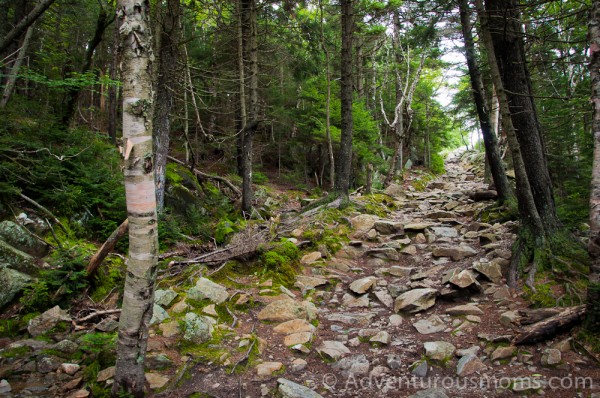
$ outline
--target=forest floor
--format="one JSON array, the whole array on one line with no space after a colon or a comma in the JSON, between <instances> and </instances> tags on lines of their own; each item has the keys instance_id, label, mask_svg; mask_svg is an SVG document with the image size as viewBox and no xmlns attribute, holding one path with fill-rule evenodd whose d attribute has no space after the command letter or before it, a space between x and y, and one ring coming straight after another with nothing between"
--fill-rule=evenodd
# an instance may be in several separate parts
<instances>
[{"instance_id":1,"label":"forest floor","mask_svg":"<svg viewBox=\"0 0 600 398\"><path fill-rule=\"evenodd\" d=\"M490 225L474 219L494 201L473 202L468 194L488 188L457 153L446 159L447 173L427 183L421 191L407 184L393 186L385 192L393 209L384 217L356 212L340 222L328 219L317 211L306 217L288 208L279 225L280 236L288 237L301 246L306 231L317 226L332 233L347 230L349 240L333 254L322 245L318 251L308 252L301 258L301 274L295 276L294 288L287 289L256 274L227 276L227 286L201 285L212 291L217 307L205 300L201 314L212 319L213 338L197 346L181 343L186 323L176 315L189 313L191 299L164 303L168 319L153 327L148 348L148 379L156 397L252 397L499 397L541 395L553 397L581 397L600 396L600 368L591 355L580 352L573 343L574 336L566 332L532 345L513 345L513 339L531 316L545 316L531 309L520 289L509 289L501 273L507 266L518 225L513 221ZM87 396L78 373L67 376L54 346L39 347L31 348L38 353L33 366L17 360L0 362L0 379L6 379L12 389L6 396ZM4 343L4 350L36 345L23 340ZM98 373L97 383L111 383L110 367ZM44 371L44 356L52 358L61 368ZM222 312L223 299L215 298L225 289L227 302L236 303Z\"/></svg>"}]
</instances>

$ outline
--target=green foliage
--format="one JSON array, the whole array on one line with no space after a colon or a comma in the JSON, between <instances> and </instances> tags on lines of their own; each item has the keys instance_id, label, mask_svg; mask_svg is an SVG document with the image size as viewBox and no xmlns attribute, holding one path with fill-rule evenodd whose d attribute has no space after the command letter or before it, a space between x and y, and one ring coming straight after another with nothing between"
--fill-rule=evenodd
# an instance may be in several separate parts
<instances>
[{"instance_id":1,"label":"green foliage","mask_svg":"<svg viewBox=\"0 0 600 398\"><path fill-rule=\"evenodd\" d=\"M439 155L440 154L436 152L431 154L431 163L429 169L430 167L431 172L437 175L442 174L445 172L444 161L443 157Z\"/></svg>"},{"instance_id":2,"label":"green foliage","mask_svg":"<svg viewBox=\"0 0 600 398\"><path fill-rule=\"evenodd\" d=\"M85 268L88 260L95 250L94 246L81 241L72 242L74 246L67 248L59 248L52 253L49 261L52 267L48 269L41 270L39 278L26 287L20 301L23 305L25 310L37 310L42 311L55 305L65 303L81 291L88 286L87 274Z\"/></svg>"},{"instance_id":3,"label":"green foliage","mask_svg":"<svg viewBox=\"0 0 600 398\"><path fill-rule=\"evenodd\" d=\"M230 221L229 219L225 218L218 222L215 227L214 236L215 240L217 244L224 244L228 236L236 231L236 224Z\"/></svg>"},{"instance_id":4,"label":"green foliage","mask_svg":"<svg viewBox=\"0 0 600 398\"><path fill-rule=\"evenodd\" d=\"M80 349L88 353L88 354L97 355L105 351L112 351L116 349L117 335L116 333L111 333L96 332L92 333L87 333L81 336L80 341Z\"/></svg>"},{"instance_id":5,"label":"green foliage","mask_svg":"<svg viewBox=\"0 0 600 398\"><path fill-rule=\"evenodd\" d=\"M264 184L268 182L269 180L269 178L263 173L259 171L253 171L252 174L252 182L256 184Z\"/></svg>"},{"instance_id":6,"label":"green foliage","mask_svg":"<svg viewBox=\"0 0 600 398\"><path fill-rule=\"evenodd\" d=\"M272 278L274 282L289 287L295 282L296 269L295 271L296 261L300 257L300 252L296 245L286 239L281 239L272 249L260 255L260 261L263 265L262 276L264 278Z\"/></svg>"},{"instance_id":7,"label":"green foliage","mask_svg":"<svg viewBox=\"0 0 600 398\"><path fill-rule=\"evenodd\" d=\"M94 280L94 290L90 297L96 302L102 301L109 293L115 290L115 288L123 288L125 269L126 267L121 257L117 256L110 256L104 260L103 265L96 272Z\"/></svg>"}]
</instances>

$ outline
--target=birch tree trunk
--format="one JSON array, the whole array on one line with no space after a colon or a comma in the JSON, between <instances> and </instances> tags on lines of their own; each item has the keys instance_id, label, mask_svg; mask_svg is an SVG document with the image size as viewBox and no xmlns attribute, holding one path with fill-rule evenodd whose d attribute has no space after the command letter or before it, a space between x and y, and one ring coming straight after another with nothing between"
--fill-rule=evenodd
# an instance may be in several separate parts
<instances>
[{"instance_id":1,"label":"birch tree trunk","mask_svg":"<svg viewBox=\"0 0 600 398\"><path fill-rule=\"evenodd\" d=\"M593 0L592 5L589 24L590 52L590 62L589 66L592 88L591 98L593 106L593 119L592 124L594 140L594 151L590 201L590 236L588 249L591 259L587 297L586 320L585 325L588 330L596 333L600 328L600 0Z\"/></svg>"},{"instance_id":2,"label":"birch tree trunk","mask_svg":"<svg viewBox=\"0 0 600 398\"><path fill-rule=\"evenodd\" d=\"M335 189L335 164L332 140L331 135L330 105L331 101L331 77L330 54L325 42L324 25L324 9L322 0L319 0L320 14L321 45L321 46L325 54L326 70L326 94L325 115L326 121L325 130L328 149L330 189Z\"/></svg>"},{"instance_id":3,"label":"birch tree trunk","mask_svg":"<svg viewBox=\"0 0 600 398\"><path fill-rule=\"evenodd\" d=\"M135 0L119 0L117 14L121 22L120 35L123 46L122 76L123 80L123 127L124 149L124 172L127 210L129 222L129 250L122 308L119 326L115 380L112 391L113 397L124 392L135 397L143 397L145 381L144 367L149 325L152 315L155 278L156 280L158 243L155 186L154 181L152 134L152 119L153 107L151 71L152 45L149 22L149 1L141 2Z\"/></svg>"}]
</instances>

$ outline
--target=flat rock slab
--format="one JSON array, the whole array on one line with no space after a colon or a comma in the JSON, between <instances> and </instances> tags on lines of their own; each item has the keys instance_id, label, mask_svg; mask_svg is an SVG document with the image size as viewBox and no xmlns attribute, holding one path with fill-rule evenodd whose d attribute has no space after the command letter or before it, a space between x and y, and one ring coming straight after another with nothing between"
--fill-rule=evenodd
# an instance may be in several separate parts
<instances>
[{"instance_id":1,"label":"flat rock slab","mask_svg":"<svg viewBox=\"0 0 600 398\"><path fill-rule=\"evenodd\" d=\"M471 304L467 304L465 305L461 305L449 308L446 309L446 313L450 315L456 316L467 315L483 315L484 313L480 308L475 305Z\"/></svg>"},{"instance_id":2,"label":"flat rock slab","mask_svg":"<svg viewBox=\"0 0 600 398\"><path fill-rule=\"evenodd\" d=\"M362 278L354 281L350 284L349 289L353 292L357 294L363 294L372 289L376 285L377 279L373 275L368 277Z\"/></svg>"},{"instance_id":3,"label":"flat rock slab","mask_svg":"<svg viewBox=\"0 0 600 398\"><path fill-rule=\"evenodd\" d=\"M297 276L295 285L300 288L306 288L313 289L319 286L327 285L328 281L328 280L324 278L307 276Z\"/></svg>"},{"instance_id":4,"label":"flat rock slab","mask_svg":"<svg viewBox=\"0 0 600 398\"><path fill-rule=\"evenodd\" d=\"M226 288L206 278L201 277L197 280L196 285L188 290L188 298L195 300L199 300L208 299L213 302L217 304L221 304L227 300L229 296L227 292Z\"/></svg>"},{"instance_id":5,"label":"flat rock slab","mask_svg":"<svg viewBox=\"0 0 600 398\"><path fill-rule=\"evenodd\" d=\"M402 294L396 298L394 309L395 312L404 311L411 313L423 311L431 307L435 304L436 297L438 293L436 289L428 288L422 288L420 289L414 289Z\"/></svg>"},{"instance_id":6,"label":"flat rock slab","mask_svg":"<svg viewBox=\"0 0 600 398\"><path fill-rule=\"evenodd\" d=\"M346 355L351 353L349 349L341 342L337 341L324 341L318 349L317 347L317 352L327 357L336 361Z\"/></svg>"},{"instance_id":7,"label":"flat rock slab","mask_svg":"<svg viewBox=\"0 0 600 398\"><path fill-rule=\"evenodd\" d=\"M321 395L310 389L306 387L283 378L279 378L277 381L278 385L278 391L282 396L284 398L323 398Z\"/></svg>"},{"instance_id":8,"label":"flat rock slab","mask_svg":"<svg viewBox=\"0 0 600 398\"><path fill-rule=\"evenodd\" d=\"M440 361L444 361L453 358L456 347L450 343L443 341L435 341L433 342L424 342L425 355L430 358L434 360Z\"/></svg>"},{"instance_id":9,"label":"flat rock slab","mask_svg":"<svg viewBox=\"0 0 600 398\"><path fill-rule=\"evenodd\" d=\"M337 322L342 323L347 325L364 326L369 325L371 321L377 314L370 312L365 312L363 313L333 313L325 315L326 319L332 322Z\"/></svg>"},{"instance_id":10,"label":"flat rock slab","mask_svg":"<svg viewBox=\"0 0 600 398\"><path fill-rule=\"evenodd\" d=\"M305 332L314 332L316 327L304 319L294 319L289 321L284 322L278 325L273 329L275 332L285 334L285 335L294 333Z\"/></svg>"},{"instance_id":11,"label":"flat rock slab","mask_svg":"<svg viewBox=\"0 0 600 398\"><path fill-rule=\"evenodd\" d=\"M38 316L30 320L27 329L31 336L36 337L41 335L47 332L61 322L71 323L72 319L65 310L62 310L59 306L55 306Z\"/></svg>"},{"instance_id":12,"label":"flat rock slab","mask_svg":"<svg viewBox=\"0 0 600 398\"><path fill-rule=\"evenodd\" d=\"M262 363L257 365L256 367L256 371L258 376L270 376L274 373L282 369L283 367L283 363L279 362L264 362Z\"/></svg>"},{"instance_id":13,"label":"flat rock slab","mask_svg":"<svg viewBox=\"0 0 600 398\"><path fill-rule=\"evenodd\" d=\"M422 319L412 324L420 334L426 335L440 332L444 331L447 327L443 320L437 315L433 315L426 319Z\"/></svg>"},{"instance_id":14,"label":"flat rock slab","mask_svg":"<svg viewBox=\"0 0 600 398\"><path fill-rule=\"evenodd\" d=\"M259 312L258 319L262 321L283 322L295 319L309 319L309 315L305 306L291 299L288 298L276 301L269 304Z\"/></svg>"}]
</instances>

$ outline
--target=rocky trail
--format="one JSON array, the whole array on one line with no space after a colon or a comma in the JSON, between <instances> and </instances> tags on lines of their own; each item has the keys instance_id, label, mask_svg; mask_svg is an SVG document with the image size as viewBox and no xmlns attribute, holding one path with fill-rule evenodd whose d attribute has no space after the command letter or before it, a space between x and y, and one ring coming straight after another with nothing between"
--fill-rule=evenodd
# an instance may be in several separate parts
<instances>
[{"instance_id":1,"label":"rocky trail","mask_svg":"<svg viewBox=\"0 0 600 398\"><path fill-rule=\"evenodd\" d=\"M534 345L513 345L529 307L518 291L510 290L501 276L509 261L517 226L515 222L490 225L473 219L490 201L473 202L468 194L487 188L456 155L446 160L447 174L429 182L422 192L393 185L386 193L395 200L396 209L384 219L370 214L352 214L350 241L333 255L325 248L305 254L301 259L303 274L296 277L294 287L289 289L255 275L229 276L230 284L216 283L209 271L202 277L195 276L194 285L184 293L176 286L159 286L155 301L155 317L148 348L148 380L155 397L436 397L504 397L536 395L555 397L581 397L600 396L600 370L592 358L574 349L568 333ZM32 338L71 318L66 312L57 309L30 322L31 339L2 342L0 354L0 395L89 397L92 389L84 385L83 358L72 360L72 354L81 349L81 338L71 329L53 334L51 339L39 340ZM97 319L96 331L113 331L117 322L108 314ZM103 367L95 377L97 386L109 385L115 368ZM291 241L302 246L303 223L288 231ZM338 224L326 224L326 228L338 228Z\"/></svg>"}]
</instances>

